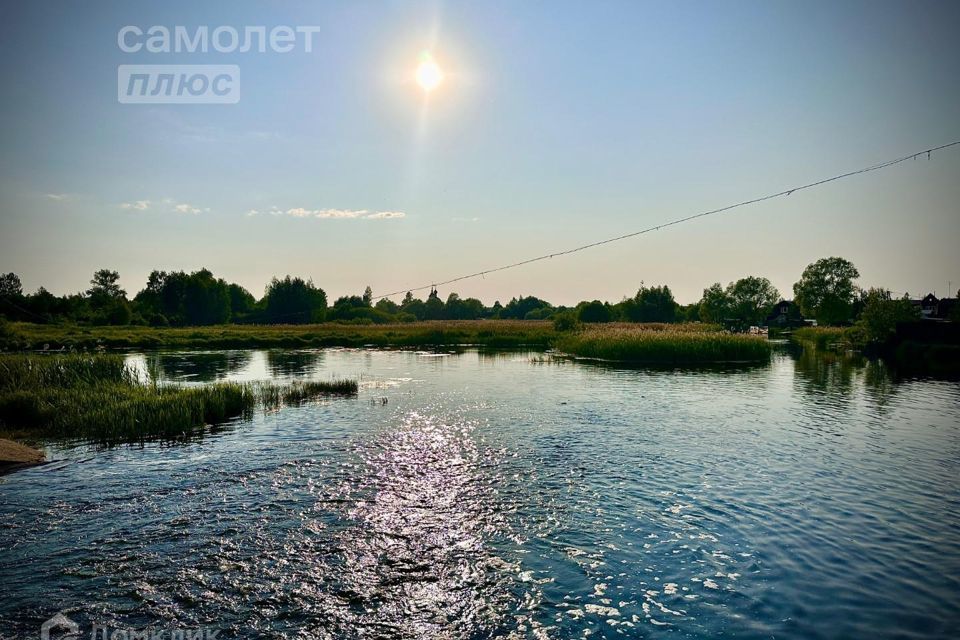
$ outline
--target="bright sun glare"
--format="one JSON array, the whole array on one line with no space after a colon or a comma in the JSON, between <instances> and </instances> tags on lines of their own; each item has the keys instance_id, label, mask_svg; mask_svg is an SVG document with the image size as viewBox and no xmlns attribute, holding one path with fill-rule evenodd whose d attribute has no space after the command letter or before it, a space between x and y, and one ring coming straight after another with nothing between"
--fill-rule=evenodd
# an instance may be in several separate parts
<instances>
[{"instance_id":1,"label":"bright sun glare","mask_svg":"<svg viewBox=\"0 0 960 640\"><path fill-rule=\"evenodd\" d=\"M443 81L443 73L432 57L428 52L424 52L421 56L420 62L416 71L416 80L419 85L424 91L429 92L436 88Z\"/></svg>"}]
</instances>

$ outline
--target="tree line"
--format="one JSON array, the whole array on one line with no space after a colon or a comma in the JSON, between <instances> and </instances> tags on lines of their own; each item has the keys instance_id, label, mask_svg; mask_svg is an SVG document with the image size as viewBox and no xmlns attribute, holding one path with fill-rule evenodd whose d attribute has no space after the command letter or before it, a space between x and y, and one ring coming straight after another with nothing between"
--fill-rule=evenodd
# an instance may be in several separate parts
<instances>
[{"instance_id":1,"label":"tree line","mask_svg":"<svg viewBox=\"0 0 960 640\"><path fill-rule=\"evenodd\" d=\"M8 319L33 322L71 322L101 325L195 326L231 323L298 324L332 321L364 324L440 320L508 319L553 320L561 327L578 323L629 322L710 322L737 329L761 324L783 296L766 277L747 276L723 286L719 281L706 288L698 303L678 305L668 285L641 286L633 296L614 303L591 300L569 307L555 305L534 296L514 297L505 304L484 305L483 301L450 292L444 300L434 288L424 300L408 292L399 303L385 298L375 301L370 286L360 295L342 296L329 305L326 293L309 279L297 277L272 278L259 300L241 286L216 277L207 268L191 273L180 271L152 271L144 288L132 298L119 286L119 272L103 268L95 272L86 292L56 297L42 287L34 293L24 295L19 277L11 272L0 276L0 314ZM834 257L819 260L807 267L793 289L796 312L826 325L849 324L859 317L870 301L897 302L881 289L860 290L854 282L860 274L850 261ZM907 305L899 304L897 313L907 316Z\"/></svg>"}]
</instances>

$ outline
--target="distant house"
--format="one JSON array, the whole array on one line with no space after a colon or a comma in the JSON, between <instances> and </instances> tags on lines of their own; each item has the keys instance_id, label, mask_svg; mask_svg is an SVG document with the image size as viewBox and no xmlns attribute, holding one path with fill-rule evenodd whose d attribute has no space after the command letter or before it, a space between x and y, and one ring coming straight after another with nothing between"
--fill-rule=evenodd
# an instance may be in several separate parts
<instances>
[{"instance_id":1,"label":"distant house","mask_svg":"<svg viewBox=\"0 0 960 640\"><path fill-rule=\"evenodd\" d=\"M939 300L932 293L928 293L920 302L921 314L924 319L932 318L936 317L936 310Z\"/></svg>"},{"instance_id":2,"label":"distant house","mask_svg":"<svg viewBox=\"0 0 960 640\"><path fill-rule=\"evenodd\" d=\"M764 324L768 327L777 327L781 328L800 327L806 325L798 306L791 300L780 300L773 308L771 312L766 319Z\"/></svg>"},{"instance_id":3,"label":"distant house","mask_svg":"<svg viewBox=\"0 0 960 640\"><path fill-rule=\"evenodd\" d=\"M950 318L952 313L957 306L958 299L954 298L946 298L938 299L933 293L929 293L921 300L912 300L910 301L913 306L919 308L921 315L921 319L928 320L946 320Z\"/></svg>"}]
</instances>

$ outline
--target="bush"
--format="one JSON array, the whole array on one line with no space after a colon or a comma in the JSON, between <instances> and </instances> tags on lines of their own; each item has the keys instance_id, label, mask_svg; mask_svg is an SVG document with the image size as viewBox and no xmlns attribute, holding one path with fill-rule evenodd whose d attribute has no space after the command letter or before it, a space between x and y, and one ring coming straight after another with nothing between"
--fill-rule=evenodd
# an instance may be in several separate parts
<instances>
[{"instance_id":1,"label":"bush","mask_svg":"<svg viewBox=\"0 0 960 640\"><path fill-rule=\"evenodd\" d=\"M556 331L565 332L577 330L581 326L575 314L572 312L567 311L558 313L553 316L553 326Z\"/></svg>"}]
</instances>

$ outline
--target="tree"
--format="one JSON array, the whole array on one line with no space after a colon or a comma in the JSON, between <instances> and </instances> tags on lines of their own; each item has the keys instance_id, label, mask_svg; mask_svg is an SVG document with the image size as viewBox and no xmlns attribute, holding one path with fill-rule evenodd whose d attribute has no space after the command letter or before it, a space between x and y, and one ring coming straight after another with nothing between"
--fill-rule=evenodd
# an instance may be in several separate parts
<instances>
[{"instance_id":1,"label":"tree","mask_svg":"<svg viewBox=\"0 0 960 640\"><path fill-rule=\"evenodd\" d=\"M703 295L699 305L699 317L703 322L720 324L731 315L732 302L728 294L718 281L703 291Z\"/></svg>"},{"instance_id":2,"label":"tree","mask_svg":"<svg viewBox=\"0 0 960 640\"><path fill-rule=\"evenodd\" d=\"M118 284L119 276L118 272L105 269L100 269L94 273L94 275L90 282L92 286L86 293L93 299L101 301L124 298L126 293Z\"/></svg>"},{"instance_id":3,"label":"tree","mask_svg":"<svg viewBox=\"0 0 960 640\"><path fill-rule=\"evenodd\" d=\"M856 325L863 330L867 342L880 343L885 342L895 334L897 322L917 320L921 317L920 309L911 304L909 298L893 299L890 291L884 289L872 288L863 294L863 311Z\"/></svg>"},{"instance_id":4,"label":"tree","mask_svg":"<svg viewBox=\"0 0 960 640\"><path fill-rule=\"evenodd\" d=\"M0 296L14 297L18 297L22 295L22 284L20 278L14 273L10 272L5 274L0 275Z\"/></svg>"},{"instance_id":5,"label":"tree","mask_svg":"<svg viewBox=\"0 0 960 640\"><path fill-rule=\"evenodd\" d=\"M362 299L365 305L369 307L372 306L373 296L373 292L370 286L367 286L363 294Z\"/></svg>"},{"instance_id":6,"label":"tree","mask_svg":"<svg viewBox=\"0 0 960 640\"><path fill-rule=\"evenodd\" d=\"M512 298L509 303L500 310L499 317L506 319L523 319L531 312L543 308L553 308L549 303L533 296L526 297L522 296L519 298Z\"/></svg>"},{"instance_id":7,"label":"tree","mask_svg":"<svg viewBox=\"0 0 960 640\"><path fill-rule=\"evenodd\" d=\"M851 262L839 257L822 258L807 266L798 282L793 285L795 300L805 317L815 317L819 324L827 325L843 323L851 318L852 306L857 290L853 281L859 277L859 272Z\"/></svg>"},{"instance_id":8,"label":"tree","mask_svg":"<svg viewBox=\"0 0 960 640\"><path fill-rule=\"evenodd\" d=\"M728 286L726 293L731 306L732 316L747 326L760 325L769 313L770 309L780 300L780 294L767 278L749 276L743 278Z\"/></svg>"},{"instance_id":9,"label":"tree","mask_svg":"<svg viewBox=\"0 0 960 640\"><path fill-rule=\"evenodd\" d=\"M676 321L678 306L668 286L646 287L642 285L633 299L627 299L618 305L620 311L624 319L633 322L672 322Z\"/></svg>"},{"instance_id":10,"label":"tree","mask_svg":"<svg viewBox=\"0 0 960 640\"><path fill-rule=\"evenodd\" d=\"M282 279L273 278L267 288L265 296L266 318L269 323L305 323L322 321L325 315L327 304L326 294L322 289L315 287L310 280L305 281L298 277L293 278L289 275Z\"/></svg>"},{"instance_id":11,"label":"tree","mask_svg":"<svg viewBox=\"0 0 960 640\"><path fill-rule=\"evenodd\" d=\"M183 305L184 316L188 325L208 325L225 323L230 319L231 311L231 298L228 285L223 279L216 279L208 269L201 269L188 277L184 292Z\"/></svg>"},{"instance_id":12,"label":"tree","mask_svg":"<svg viewBox=\"0 0 960 640\"><path fill-rule=\"evenodd\" d=\"M374 306L374 308L382 312L394 315L400 312L400 306L387 298L380 298Z\"/></svg>"},{"instance_id":13,"label":"tree","mask_svg":"<svg viewBox=\"0 0 960 640\"><path fill-rule=\"evenodd\" d=\"M239 315L250 313L254 309L256 302L252 294L240 285L233 283L228 285L230 300L231 315L235 317Z\"/></svg>"},{"instance_id":14,"label":"tree","mask_svg":"<svg viewBox=\"0 0 960 640\"><path fill-rule=\"evenodd\" d=\"M608 305L606 305L598 300L588 302L583 302L578 305L577 314L577 320L582 323L604 323L612 321L612 314Z\"/></svg>"}]
</instances>

